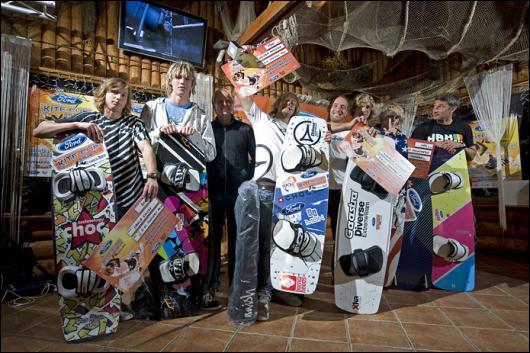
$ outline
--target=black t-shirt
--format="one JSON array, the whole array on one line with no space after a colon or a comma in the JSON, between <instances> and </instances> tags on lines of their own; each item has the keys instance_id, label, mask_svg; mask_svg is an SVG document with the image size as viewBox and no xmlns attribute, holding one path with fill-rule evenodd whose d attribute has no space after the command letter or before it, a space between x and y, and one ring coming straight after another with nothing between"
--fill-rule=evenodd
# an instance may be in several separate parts
<instances>
[{"instance_id":1,"label":"black t-shirt","mask_svg":"<svg viewBox=\"0 0 530 353\"><path fill-rule=\"evenodd\" d=\"M455 121L450 125L444 125L440 124L434 120L430 120L418 126L413 132L411 137L417 139L426 140L431 142L454 141L464 143L466 147L470 147L474 145L473 135L470 126L464 121Z\"/></svg>"}]
</instances>

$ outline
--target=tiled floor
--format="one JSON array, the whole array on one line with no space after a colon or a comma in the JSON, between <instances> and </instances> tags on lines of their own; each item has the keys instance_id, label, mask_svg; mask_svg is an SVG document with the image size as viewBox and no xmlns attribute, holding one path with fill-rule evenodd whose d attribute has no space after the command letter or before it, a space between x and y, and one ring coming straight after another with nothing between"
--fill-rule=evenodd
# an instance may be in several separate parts
<instances>
[{"instance_id":1,"label":"tiled floor","mask_svg":"<svg viewBox=\"0 0 530 353\"><path fill-rule=\"evenodd\" d=\"M471 293L450 293L434 289L420 293L392 290L384 291L379 313L366 316L350 315L335 308L329 263L332 244L327 243L319 286L316 293L305 298L303 307L295 308L273 304L269 321L242 328L228 324L226 310L202 314L196 317L157 322L133 320L121 323L117 333L106 338L82 344L66 344L62 338L56 294L50 294L28 307L16 309L1 304L1 351L8 351L376 351L529 351L528 263L510 261L479 253L477 257L476 290ZM226 306L227 288L217 295ZM225 272L223 282L227 282Z\"/></svg>"}]
</instances>

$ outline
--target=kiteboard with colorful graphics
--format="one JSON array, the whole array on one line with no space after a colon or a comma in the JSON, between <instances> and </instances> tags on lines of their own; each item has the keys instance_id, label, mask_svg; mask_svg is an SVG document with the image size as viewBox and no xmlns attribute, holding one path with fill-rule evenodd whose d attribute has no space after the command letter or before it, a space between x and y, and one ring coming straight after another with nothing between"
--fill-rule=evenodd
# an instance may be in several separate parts
<instances>
[{"instance_id":1,"label":"kiteboard with colorful graphics","mask_svg":"<svg viewBox=\"0 0 530 353\"><path fill-rule=\"evenodd\" d=\"M287 292L302 294L310 294L314 292L318 282L325 237L329 182L328 168L329 162L329 147L324 138L327 128L326 122L321 118L302 116L295 116L290 119L280 157L276 162L277 176L273 209L273 243L270 264L272 285L275 289Z\"/></svg>"},{"instance_id":2,"label":"kiteboard with colorful graphics","mask_svg":"<svg viewBox=\"0 0 530 353\"><path fill-rule=\"evenodd\" d=\"M453 155L442 149L437 149L435 152L428 181L432 200L433 234L432 282L435 287L451 291L470 291L474 290L475 274L475 244L474 237L475 233L473 207L471 200L471 192L466 157L463 150Z\"/></svg>"},{"instance_id":3,"label":"kiteboard with colorful graphics","mask_svg":"<svg viewBox=\"0 0 530 353\"><path fill-rule=\"evenodd\" d=\"M180 308L173 304L181 302L190 303L197 303L202 295L199 283L194 281L197 275L205 275L207 270L207 252L206 239L208 235L208 190L206 168L204 157L204 147L201 137L196 133L187 137L179 135L162 135L156 151L158 167L161 173L161 177L159 185L159 197L168 209L176 215L176 227L158 253L159 257L154 262L156 268L153 280L161 290L160 311L162 319L178 317L187 315L189 308ZM183 300L185 296L191 296L190 300Z\"/></svg>"},{"instance_id":4,"label":"kiteboard with colorful graphics","mask_svg":"<svg viewBox=\"0 0 530 353\"><path fill-rule=\"evenodd\" d=\"M107 282L83 265L84 261L90 256L97 246L109 233L116 223L115 201L110 163L106 148L103 143L95 143L83 134L76 134L62 140L54 146L52 161L52 180L55 264L56 268L60 312L63 324L63 333L66 341L76 341L105 335L115 332L118 326L121 301L118 291Z\"/></svg>"}]
</instances>

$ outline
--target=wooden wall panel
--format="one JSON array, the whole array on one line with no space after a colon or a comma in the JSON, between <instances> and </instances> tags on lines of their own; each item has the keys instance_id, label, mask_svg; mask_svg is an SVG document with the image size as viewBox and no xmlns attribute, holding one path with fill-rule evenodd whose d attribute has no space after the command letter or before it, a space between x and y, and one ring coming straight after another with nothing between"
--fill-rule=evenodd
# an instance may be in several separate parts
<instances>
[{"instance_id":1,"label":"wooden wall panel","mask_svg":"<svg viewBox=\"0 0 530 353\"><path fill-rule=\"evenodd\" d=\"M71 34L72 12L72 5L68 2L61 2L58 7L58 12L56 32L56 43L57 47L56 60L56 68L60 70L71 71L71 56L72 52L71 47Z\"/></svg>"}]
</instances>

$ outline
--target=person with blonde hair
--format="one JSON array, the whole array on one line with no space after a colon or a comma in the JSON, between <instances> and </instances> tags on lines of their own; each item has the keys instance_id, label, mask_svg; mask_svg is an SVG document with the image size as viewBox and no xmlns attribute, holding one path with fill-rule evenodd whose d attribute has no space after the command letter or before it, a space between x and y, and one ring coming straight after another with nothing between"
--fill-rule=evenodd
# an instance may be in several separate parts
<instances>
[{"instance_id":1,"label":"person with blonde hair","mask_svg":"<svg viewBox=\"0 0 530 353\"><path fill-rule=\"evenodd\" d=\"M163 87L167 97L158 98L145 104L141 114L141 117L145 124L155 148L159 141L161 134L179 134L184 136L188 136L197 132L202 138L203 145L202 148L207 162L211 161L215 158L216 148L210 119L198 105L190 100L191 95L194 91L196 82L196 73L193 67L190 63L183 61L177 61L169 67Z\"/></svg>"},{"instance_id":2,"label":"person with blonde hair","mask_svg":"<svg viewBox=\"0 0 530 353\"><path fill-rule=\"evenodd\" d=\"M255 151L255 145L254 132L250 126L234 118L234 98L229 89L217 89L213 95L213 106L216 116L212 124L216 148L216 158L207 164L209 185L209 196L210 204L209 213L208 266L207 275L204 290L202 308L206 310L217 310L221 307L215 297L215 293L220 284L221 254L221 243L225 221L227 225L226 229L228 244L228 272L229 284L232 284L236 259L236 244L237 238L236 219L234 211L239 186L245 181L251 179L254 173Z\"/></svg>"}]
</instances>

